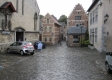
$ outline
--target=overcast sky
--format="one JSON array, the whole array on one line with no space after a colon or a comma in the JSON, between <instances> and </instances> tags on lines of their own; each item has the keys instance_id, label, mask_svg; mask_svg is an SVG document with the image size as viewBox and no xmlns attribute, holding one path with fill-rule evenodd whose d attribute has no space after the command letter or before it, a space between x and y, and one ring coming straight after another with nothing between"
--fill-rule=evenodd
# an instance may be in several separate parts
<instances>
[{"instance_id":1,"label":"overcast sky","mask_svg":"<svg viewBox=\"0 0 112 80\"><path fill-rule=\"evenodd\" d=\"M53 14L56 18L57 16L57 19L62 15L64 14L65 15L68 17L70 13L71 13L75 6L75 4L76 6L79 2L83 7L86 12L87 10L91 4L92 2L92 0L37 0L38 5L40 9L40 14L45 15L48 13L52 15Z\"/></svg>"}]
</instances>

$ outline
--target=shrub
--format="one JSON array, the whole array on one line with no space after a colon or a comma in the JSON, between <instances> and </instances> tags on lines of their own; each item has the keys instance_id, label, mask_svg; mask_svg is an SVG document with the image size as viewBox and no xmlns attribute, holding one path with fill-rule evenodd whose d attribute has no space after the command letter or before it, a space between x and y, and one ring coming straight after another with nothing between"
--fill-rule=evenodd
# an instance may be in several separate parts
<instances>
[{"instance_id":1,"label":"shrub","mask_svg":"<svg viewBox=\"0 0 112 80\"><path fill-rule=\"evenodd\" d=\"M86 46L90 45L90 44L89 40L82 39L80 42L81 47L82 46Z\"/></svg>"},{"instance_id":2,"label":"shrub","mask_svg":"<svg viewBox=\"0 0 112 80\"><path fill-rule=\"evenodd\" d=\"M94 45L90 43L89 45L92 46Z\"/></svg>"}]
</instances>

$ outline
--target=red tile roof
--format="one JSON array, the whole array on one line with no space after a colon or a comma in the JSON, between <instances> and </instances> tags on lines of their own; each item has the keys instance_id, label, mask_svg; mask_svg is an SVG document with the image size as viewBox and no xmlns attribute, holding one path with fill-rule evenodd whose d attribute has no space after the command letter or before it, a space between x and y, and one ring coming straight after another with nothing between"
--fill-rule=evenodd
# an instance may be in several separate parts
<instances>
[{"instance_id":1,"label":"red tile roof","mask_svg":"<svg viewBox=\"0 0 112 80\"><path fill-rule=\"evenodd\" d=\"M10 2L5 2L0 8L1 9L3 9L10 8L12 12L16 12L16 11L12 3Z\"/></svg>"}]
</instances>

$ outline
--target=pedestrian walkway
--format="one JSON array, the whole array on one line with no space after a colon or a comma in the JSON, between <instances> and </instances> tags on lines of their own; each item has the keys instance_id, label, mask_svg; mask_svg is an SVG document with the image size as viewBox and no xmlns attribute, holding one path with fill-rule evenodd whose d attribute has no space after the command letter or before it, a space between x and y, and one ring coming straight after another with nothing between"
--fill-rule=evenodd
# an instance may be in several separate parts
<instances>
[{"instance_id":1,"label":"pedestrian walkway","mask_svg":"<svg viewBox=\"0 0 112 80\"><path fill-rule=\"evenodd\" d=\"M92 50L87 47L81 47L83 48L77 47L70 47L66 46L66 43L64 42L63 41L61 47L60 44L59 44L55 46L51 46L47 47L47 49L41 54L39 54L38 63L41 66L38 68L39 74L37 78L39 80L39 79L46 80L111 80L112 78L111 76L107 75L105 68L105 54L100 53L95 50Z\"/></svg>"}]
</instances>

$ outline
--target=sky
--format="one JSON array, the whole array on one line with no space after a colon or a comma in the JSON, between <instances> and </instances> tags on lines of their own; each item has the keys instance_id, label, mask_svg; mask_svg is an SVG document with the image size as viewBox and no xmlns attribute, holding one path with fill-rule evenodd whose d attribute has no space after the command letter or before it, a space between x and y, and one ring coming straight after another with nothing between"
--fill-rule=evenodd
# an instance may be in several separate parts
<instances>
[{"instance_id":1,"label":"sky","mask_svg":"<svg viewBox=\"0 0 112 80\"><path fill-rule=\"evenodd\" d=\"M45 16L48 12L50 15L54 15L58 20L61 15L66 15L68 17L73 10L75 6L79 3L81 4L85 11L87 11L87 10L90 6L92 4L92 0L37 0L38 5L40 10L40 14Z\"/></svg>"}]
</instances>

